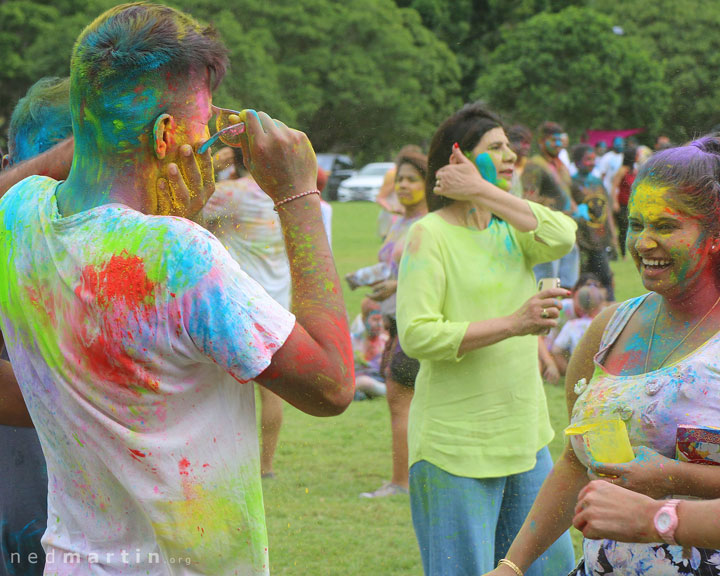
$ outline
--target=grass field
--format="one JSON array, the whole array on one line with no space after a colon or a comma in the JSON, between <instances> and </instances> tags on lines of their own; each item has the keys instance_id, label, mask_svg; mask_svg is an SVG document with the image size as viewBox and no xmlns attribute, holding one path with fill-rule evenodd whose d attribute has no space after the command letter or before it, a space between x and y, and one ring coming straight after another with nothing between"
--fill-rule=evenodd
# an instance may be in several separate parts
<instances>
[{"instance_id":1,"label":"grass field","mask_svg":"<svg viewBox=\"0 0 720 576\"><path fill-rule=\"evenodd\" d=\"M270 544L271 572L275 575L352 576L422 576L419 554L412 529L408 497L394 497L375 500L359 499L358 493L376 488L389 478L391 468L389 415L385 399L353 403L343 415L328 419L312 418L287 405L276 460L276 479L264 481L265 502ZM377 206L369 203L333 203L333 249L340 277L360 267L375 263L380 242L376 235ZM613 263L616 280L616 296L621 300L640 294L643 289L632 263L627 260ZM568 425L562 387L546 386L553 425L557 433ZM357 315L365 290L351 292L343 282L347 306L351 317ZM562 439L558 434L550 446L554 459L562 449ZM576 546L580 539L575 535Z\"/></svg>"}]
</instances>

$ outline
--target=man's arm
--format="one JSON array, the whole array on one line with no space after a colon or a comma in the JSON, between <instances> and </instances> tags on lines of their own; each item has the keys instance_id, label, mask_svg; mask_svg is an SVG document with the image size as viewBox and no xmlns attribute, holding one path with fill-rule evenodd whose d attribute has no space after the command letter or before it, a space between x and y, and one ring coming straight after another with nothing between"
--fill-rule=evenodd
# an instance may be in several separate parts
<instances>
[{"instance_id":1,"label":"man's arm","mask_svg":"<svg viewBox=\"0 0 720 576\"><path fill-rule=\"evenodd\" d=\"M305 412L319 416L340 414L350 404L354 393L354 364L346 312L340 283L322 222L319 194L311 194L282 204L278 209L290 264L293 292L292 308L298 321L282 347L274 354L270 366L256 378L258 382ZM316 188L317 165L314 152L306 135L274 121L266 114L249 111L246 118L246 129L242 144L246 166L262 189L277 203L296 195Z\"/></svg>"},{"instance_id":2,"label":"man's arm","mask_svg":"<svg viewBox=\"0 0 720 576\"><path fill-rule=\"evenodd\" d=\"M69 138L43 153L0 173L0 199L13 185L30 176L37 175L48 176L56 180L63 180L67 177L72 163L74 144L73 138Z\"/></svg>"},{"instance_id":3,"label":"man's arm","mask_svg":"<svg viewBox=\"0 0 720 576\"><path fill-rule=\"evenodd\" d=\"M10 362L4 360L0 360L0 425L26 427L33 427L27 408L13 371Z\"/></svg>"}]
</instances>

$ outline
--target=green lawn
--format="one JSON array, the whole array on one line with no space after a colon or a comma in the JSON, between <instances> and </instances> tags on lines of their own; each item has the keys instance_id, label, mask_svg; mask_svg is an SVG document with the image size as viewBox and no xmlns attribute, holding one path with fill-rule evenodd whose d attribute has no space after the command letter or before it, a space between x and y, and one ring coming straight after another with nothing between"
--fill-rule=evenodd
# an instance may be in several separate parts
<instances>
[{"instance_id":1,"label":"green lawn","mask_svg":"<svg viewBox=\"0 0 720 576\"><path fill-rule=\"evenodd\" d=\"M359 499L358 493L376 488L390 476L390 437L388 408L383 399L353 403L342 416L328 419L312 418L287 405L285 411L285 421L276 456L276 479L264 482L265 502L270 543L271 570L274 575L392 576L421 575L422 571L411 523L408 497L396 497L374 500ZM378 208L370 203L333 203L333 248L340 276L376 261L380 242L375 233ZM643 289L632 263L628 260L614 263L617 297L622 300L642 293ZM567 421L562 387L546 386L555 431L563 430ZM352 318L359 312L360 301L366 290L350 291L343 281L347 307ZM554 458L561 450L563 441L559 434L550 446Z\"/></svg>"}]
</instances>

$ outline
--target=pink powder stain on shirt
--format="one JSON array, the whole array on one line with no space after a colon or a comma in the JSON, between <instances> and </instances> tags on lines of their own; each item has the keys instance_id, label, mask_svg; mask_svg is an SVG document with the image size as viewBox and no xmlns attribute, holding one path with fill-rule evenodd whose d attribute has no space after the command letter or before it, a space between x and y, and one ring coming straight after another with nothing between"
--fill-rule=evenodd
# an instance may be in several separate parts
<instances>
[{"instance_id":1,"label":"pink powder stain on shirt","mask_svg":"<svg viewBox=\"0 0 720 576\"><path fill-rule=\"evenodd\" d=\"M28 298L32 303L33 307L39 312L49 318L52 325L56 325L56 319L54 299L51 294L44 295L39 292L32 286L26 286L25 291Z\"/></svg>"},{"instance_id":2,"label":"pink powder stain on shirt","mask_svg":"<svg viewBox=\"0 0 720 576\"><path fill-rule=\"evenodd\" d=\"M199 492L201 489L198 483L197 479L190 477L194 475L192 466L189 460L184 456L178 463L178 470L181 477L181 482L185 499L189 501L196 500L199 496Z\"/></svg>"}]
</instances>

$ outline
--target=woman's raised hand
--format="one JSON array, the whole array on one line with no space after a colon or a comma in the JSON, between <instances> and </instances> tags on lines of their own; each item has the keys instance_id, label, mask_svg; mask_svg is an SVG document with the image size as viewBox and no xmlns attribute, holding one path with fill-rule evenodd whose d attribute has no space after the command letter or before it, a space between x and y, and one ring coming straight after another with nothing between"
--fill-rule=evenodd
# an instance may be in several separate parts
<instances>
[{"instance_id":1,"label":"woman's raised hand","mask_svg":"<svg viewBox=\"0 0 720 576\"><path fill-rule=\"evenodd\" d=\"M513 321L514 335L519 336L531 334L541 334L552 328L557 326L557 320L562 306L561 299L571 296L571 292L562 288L551 288L537 293L522 305L511 317Z\"/></svg>"},{"instance_id":2,"label":"woman's raised hand","mask_svg":"<svg viewBox=\"0 0 720 576\"><path fill-rule=\"evenodd\" d=\"M435 194L441 195L459 201L472 201L477 199L480 189L491 184L481 176L474 163L465 156L459 147L454 147L451 154L449 164L439 169L436 173L436 182L433 190Z\"/></svg>"}]
</instances>

